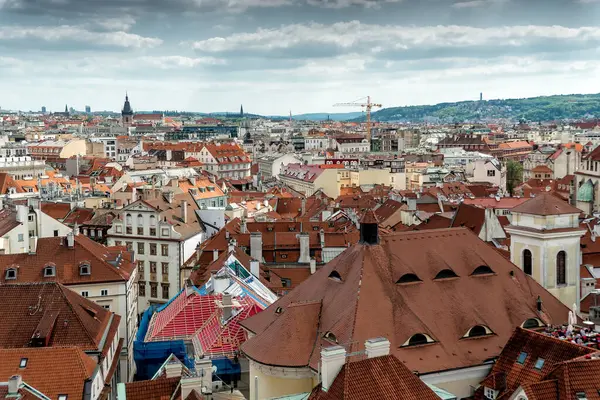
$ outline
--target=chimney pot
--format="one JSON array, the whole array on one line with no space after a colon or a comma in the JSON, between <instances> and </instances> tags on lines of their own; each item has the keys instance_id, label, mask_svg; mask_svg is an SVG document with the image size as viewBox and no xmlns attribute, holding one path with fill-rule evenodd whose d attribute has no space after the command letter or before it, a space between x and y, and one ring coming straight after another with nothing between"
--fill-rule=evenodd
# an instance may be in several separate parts
<instances>
[{"instance_id":1,"label":"chimney pot","mask_svg":"<svg viewBox=\"0 0 600 400\"><path fill-rule=\"evenodd\" d=\"M18 395L18 392L22 385L22 377L19 375L14 375L9 378L8 387L8 395L10 396L14 396Z\"/></svg>"},{"instance_id":2,"label":"chimney pot","mask_svg":"<svg viewBox=\"0 0 600 400\"><path fill-rule=\"evenodd\" d=\"M384 356L389 355L390 351L390 343L387 339L383 337L378 337L380 338L368 339L365 343L365 347L367 358L371 358Z\"/></svg>"},{"instance_id":3,"label":"chimney pot","mask_svg":"<svg viewBox=\"0 0 600 400\"><path fill-rule=\"evenodd\" d=\"M321 382L323 391L327 392L345 363L346 359L346 352L344 347L338 345L325 348L321 350Z\"/></svg>"},{"instance_id":4,"label":"chimney pot","mask_svg":"<svg viewBox=\"0 0 600 400\"><path fill-rule=\"evenodd\" d=\"M311 258L310 261L310 271L311 275L315 273L316 271L316 260L313 258Z\"/></svg>"},{"instance_id":5,"label":"chimney pot","mask_svg":"<svg viewBox=\"0 0 600 400\"><path fill-rule=\"evenodd\" d=\"M262 233L260 232L252 232L250 235L250 246L251 256L252 258L261 262L263 258L262 255L262 249L263 245L262 240Z\"/></svg>"}]
</instances>

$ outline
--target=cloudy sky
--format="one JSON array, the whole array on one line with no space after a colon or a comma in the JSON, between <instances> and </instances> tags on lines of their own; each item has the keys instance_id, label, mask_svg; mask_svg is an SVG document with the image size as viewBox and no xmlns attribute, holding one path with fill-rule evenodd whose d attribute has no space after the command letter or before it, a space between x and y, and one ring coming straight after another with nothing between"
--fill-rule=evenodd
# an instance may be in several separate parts
<instances>
[{"instance_id":1,"label":"cloudy sky","mask_svg":"<svg viewBox=\"0 0 600 400\"><path fill-rule=\"evenodd\" d=\"M246 112L273 114L316 112L349 112L361 109L331 107L334 103L351 101L368 95L385 106L410 105L476 99L482 91L485 98L525 97L543 94L600 92L600 0L0 0L0 107L7 109L37 110L43 105L55 111L67 104L81 110L87 104L94 110L119 110L126 90L135 110L237 111L242 103Z\"/></svg>"}]
</instances>

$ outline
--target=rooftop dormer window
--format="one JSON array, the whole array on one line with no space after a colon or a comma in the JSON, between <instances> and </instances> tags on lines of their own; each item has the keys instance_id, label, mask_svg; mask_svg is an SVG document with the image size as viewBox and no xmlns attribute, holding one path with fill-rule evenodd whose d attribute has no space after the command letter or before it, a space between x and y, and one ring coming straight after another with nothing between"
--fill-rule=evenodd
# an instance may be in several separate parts
<instances>
[{"instance_id":1,"label":"rooftop dormer window","mask_svg":"<svg viewBox=\"0 0 600 400\"><path fill-rule=\"evenodd\" d=\"M416 346L423 345L436 342L430 336L422 333L417 333L410 337L401 347Z\"/></svg>"},{"instance_id":2,"label":"rooftop dormer window","mask_svg":"<svg viewBox=\"0 0 600 400\"><path fill-rule=\"evenodd\" d=\"M479 266L473 271L471 275L475 276L476 275L490 275L494 274L494 272L489 266L485 265L480 265L482 266Z\"/></svg>"},{"instance_id":3,"label":"rooftop dormer window","mask_svg":"<svg viewBox=\"0 0 600 400\"><path fill-rule=\"evenodd\" d=\"M526 329L533 329L538 328L544 326L544 324L537 318L529 318L531 319L527 319L522 325L523 328Z\"/></svg>"},{"instance_id":4,"label":"rooftop dormer window","mask_svg":"<svg viewBox=\"0 0 600 400\"><path fill-rule=\"evenodd\" d=\"M462 337L465 338L472 338L486 336L491 335L494 333L487 326L481 325L475 325Z\"/></svg>"},{"instance_id":5,"label":"rooftop dormer window","mask_svg":"<svg viewBox=\"0 0 600 400\"><path fill-rule=\"evenodd\" d=\"M401 276L396 283L399 284L404 284L422 282L420 278L415 274L413 273L408 273Z\"/></svg>"},{"instance_id":6,"label":"rooftop dormer window","mask_svg":"<svg viewBox=\"0 0 600 400\"><path fill-rule=\"evenodd\" d=\"M17 269L15 268L8 268L6 271L5 275L5 279L8 280L15 280L17 277Z\"/></svg>"},{"instance_id":7,"label":"rooftop dormer window","mask_svg":"<svg viewBox=\"0 0 600 400\"><path fill-rule=\"evenodd\" d=\"M330 279L337 282L342 282L342 278L340 274L337 271L333 270L329 275L329 279Z\"/></svg>"},{"instance_id":8,"label":"rooftop dormer window","mask_svg":"<svg viewBox=\"0 0 600 400\"><path fill-rule=\"evenodd\" d=\"M457 278L458 276L455 272L450 269L444 269L440 271L439 271L437 275L435 276L434 280L447 279L453 278Z\"/></svg>"},{"instance_id":9,"label":"rooftop dormer window","mask_svg":"<svg viewBox=\"0 0 600 400\"><path fill-rule=\"evenodd\" d=\"M330 331L328 331L324 334L323 338L335 343L338 343L336 336Z\"/></svg>"},{"instance_id":10,"label":"rooftop dormer window","mask_svg":"<svg viewBox=\"0 0 600 400\"><path fill-rule=\"evenodd\" d=\"M55 266L53 265L46 265L43 270L43 276L46 277L52 277L56 276Z\"/></svg>"},{"instance_id":11,"label":"rooftop dormer window","mask_svg":"<svg viewBox=\"0 0 600 400\"><path fill-rule=\"evenodd\" d=\"M87 275L91 275L91 267L89 263L88 262L84 262L80 264L79 269L80 275L84 276Z\"/></svg>"}]
</instances>

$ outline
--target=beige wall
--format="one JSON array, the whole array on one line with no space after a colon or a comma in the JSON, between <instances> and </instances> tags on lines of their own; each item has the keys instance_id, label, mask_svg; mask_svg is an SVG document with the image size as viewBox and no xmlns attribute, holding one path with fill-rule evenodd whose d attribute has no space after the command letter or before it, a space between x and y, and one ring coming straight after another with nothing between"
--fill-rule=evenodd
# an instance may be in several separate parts
<instances>
[{"instance_id":1,"label":"beige wall","mask_svg":"<svg viewBox=\"0 0 600 400\"><path fill-rule=\"evenodd\" d=\"M275 376L264 373L258 368L256 363L250 361L250 371L249 375L250 385L250 400L262 400L287 395L310 392L318 383L317 377L299 378L293 376L293 369L289 369L289 377ZM256 376L258 379L258 399L256 396ZM268 365L261 368L269 369Z\"/></svg>"},{"instance_id":2,"label":"beige wall","mask_svg":"<svg viewBox=\"0 0 600 400\"><path fill-rule=\"evenodd\" d=\"M60 153L60 158L69 158L76 155L86 155L86 144L85 140L81 139L73 139L66 144L62 149Z\"/></svg>"}]
</instances>

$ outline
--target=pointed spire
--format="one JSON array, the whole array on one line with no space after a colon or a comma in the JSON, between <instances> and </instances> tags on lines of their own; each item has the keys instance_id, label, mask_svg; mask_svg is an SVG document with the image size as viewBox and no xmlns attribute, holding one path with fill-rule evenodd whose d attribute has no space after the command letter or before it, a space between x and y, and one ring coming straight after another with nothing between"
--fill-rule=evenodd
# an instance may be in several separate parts
<instances>
[{"instance_id":1,"label":"pointed spire","mask_svg":"<svg viewBox=\"0 0 600 400\"><path fill-rule=\"evenodd\" d=\"M65 113L68 113L68 108L66 103L65 108Z\"/></svg>"},{"instance_id":2,"label":"pointed spire","mask_svg":"<svg viewBox=\"0 0 600 400\"><path fill-rule=\"evenodd\" d=\"M243 117L244 115L243 105L241 105L240 110L240 116Z\"/></svg>"}]
</instances>

